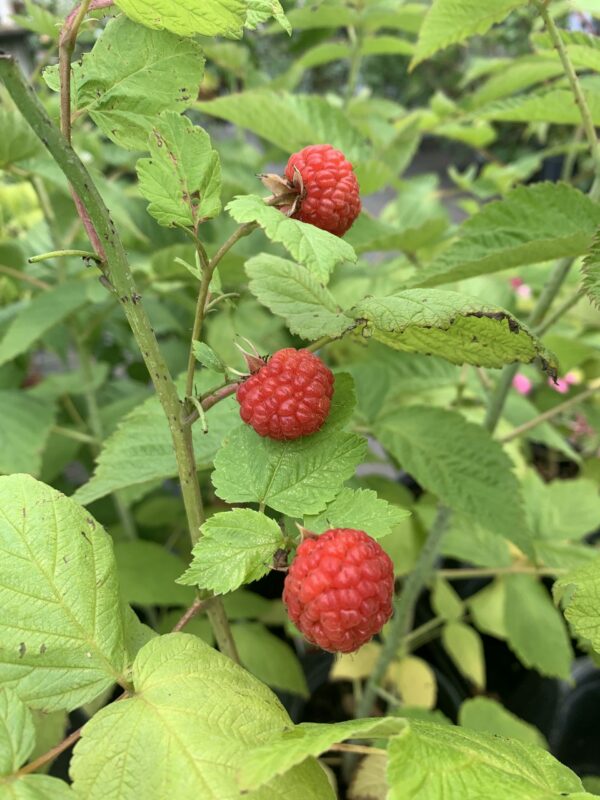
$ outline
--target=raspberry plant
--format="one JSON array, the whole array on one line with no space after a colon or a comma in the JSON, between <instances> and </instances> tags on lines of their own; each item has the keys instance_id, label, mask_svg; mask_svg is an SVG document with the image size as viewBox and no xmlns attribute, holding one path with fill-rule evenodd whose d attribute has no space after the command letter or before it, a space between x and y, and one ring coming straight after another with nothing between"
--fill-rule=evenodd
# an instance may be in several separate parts
<instances>
[{"instance_id":1,"label":"raspberry plant","mask_svg":"<svg viewBox=\"0 0 600 800\"><path fill-rule=\"evenodd\" d=\"M519 664L548 678L569 681L575 657L600 653L597 603L600 567L591 534L598 523L598 341L600 181L596 82L598 42L588 35L561 30L565 4L538 0L325 3L308 8L244 0L84 0L64 20L32 1L18 19L45 43L45 58L29 77L9 55L1 55L0 166L5 174L0 195L0 534L3 562L0 584L0 796L105 800L214 798L396 800L590 798L577 774L552 756L540 732L486 695L485 637L505 642ZM423 106L407 108L360 86L367 58L386 54L414 68L478 34L492 38L516 11L531 26L530 52L517 58L465 59L454 97L435 92ZM310 699L305 667L319 652L311 643L336 653L329 678L346 686L330 722L300 721L289 697ZM405 172L425 136L470 147L481 169L449 169L455 189L440 190L431 176L406 177ZM437 675L421 647L435 640L464 696L451 721L435 710ZM338 62L347 65L346 83L323 97L295 91L305 71ZM255 53L295 30L298 60L281 70ZM529 182L546 158L565 153L560 182ZM512 161L495 156L498 134L511 128L520 144ZM454 227L440 198L458 193L465 221ZM68 754L68 780L45 772L60 754ZM283 600L258 594L261 580L272 580ZM384 189L387 203L378 216L369 209ZM559 481L559 459L577 473Z\"/></svg>"}]
</instances>

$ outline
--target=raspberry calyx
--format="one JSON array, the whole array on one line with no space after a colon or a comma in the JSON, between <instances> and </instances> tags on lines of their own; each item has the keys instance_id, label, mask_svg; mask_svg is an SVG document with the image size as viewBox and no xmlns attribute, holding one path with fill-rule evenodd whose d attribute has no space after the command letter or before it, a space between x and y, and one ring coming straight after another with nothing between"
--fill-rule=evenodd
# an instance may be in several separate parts
<instances>
[{"instance_id":1,"label":"raspberry calyx","mask_svg":"<svg viewBox=\"0 0 600 800\"><path fill-rule=\"evenodd\" d=\"M377 542L362 530L335 528L317 537L309 536L299 545L285 580L283 598L289 617L307 640L327 651L349 653L358 649L380 631L391 615L394 590L393 562Z\"/></svg>"},{"instance_id":2,"label":"raspberry calyx","mask_svg":"<svg viewBox=\"0 0 600 800\"><path fill-rule=\"evenodd\" d=\"M334 376L319 357L309 351L286 348L275 353L266 363L239 386L236 393L242 420L251 426L259 435L277 440L291 440L312 434L320 429L329 415L334 382Z\"/></svg>"}]
</instances>

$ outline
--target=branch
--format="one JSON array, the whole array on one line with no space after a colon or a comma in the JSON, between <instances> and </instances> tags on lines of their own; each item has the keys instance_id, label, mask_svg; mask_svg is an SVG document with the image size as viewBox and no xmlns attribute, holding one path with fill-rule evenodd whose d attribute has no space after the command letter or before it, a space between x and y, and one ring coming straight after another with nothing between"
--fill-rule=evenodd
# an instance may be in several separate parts
<instances>
[{"instance_id":1,"label":"branch","mask_svg":"<svg viewBox=\"0 0 600 800\"><path fill-rule=\"evenodd\" d=\"M200 401L203 411L207 411L222 400L235 393L239 385L239 381L232 383L228 383L211 393L201 397ZM183 422L184 426L191 426L200 416L197 409L194 409L188 417Z\"/></svg>"},{"instance_id":2,"label":"branch","mask_svg":"<svg viewBox=\"0 0 600 800\"><path fill-rule=\"evenodd\" d=\"M172 629L172 633L181 631L194 617L208 606L212 602L212 598L204 600L197 598L194 602L185 612Z\"/></svg>"},{"instance_id":3,"label":"branch","mask_svg":"<svg viewBox=\"0 0 600 800\"><path fill-rule=\"evenodd\" d=\"M0 77L17 108L49 151L80 199L103 246L112 289L118 297L142 355L169 424L178 467L181 488L191 540L196 541L203 520L202 503L191 437L187 438L180 419L180 402L177 390L143 306L122 244L106 207L86 168L67 140L52 122L12 57L0 53ZM221 603L217 599L207 611L220 649L234 660L239 660Z\"/></svg>"},{"instance_id":4,"label":"branch","mask_svg":"<svg viewBox=\"0 0 600 800\"><path fill-rule=\"evenodd\" d=\"M542 423L550 420L578 405L591 397L600 390L600 378L590 383L589 388L543 413L531 420L519 426L500 440L502 444L509 442L532 430Z\"/></svg>"},{"instance_id":5,"label":"branch","mask_svg":"<svg viewBox=\"0 0 600 800\"><path fill-rule=\"evenodd\" d=\"M83 725L54 747L17 771L12 777L16 778L33 773L59 756L63 752L76 743L82 735Z\"/></svg>"}]
</instances>

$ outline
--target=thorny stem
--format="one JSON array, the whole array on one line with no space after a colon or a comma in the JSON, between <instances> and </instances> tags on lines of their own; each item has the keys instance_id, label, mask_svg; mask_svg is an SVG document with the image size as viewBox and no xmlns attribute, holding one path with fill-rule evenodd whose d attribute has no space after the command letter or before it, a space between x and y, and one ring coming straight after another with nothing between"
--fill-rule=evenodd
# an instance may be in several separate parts
<instances>
[{"instance_id":1,"label":"thorny stem","mask_svg":"<svg viewBox=\"0 0 600 800\"><path fill-rule=\"evenodd\" d=\"M111 289L118 298L139 347L169 424L178 466L181 488L191 538L197 538L202 518L202 506L193 450L189 447L180 419L181 406L178 393L142 303L123 246L105 205L87 170L67 140L53 124L31 88L27 83L13 58L7 55L0 55L0 77L20 112L49 151L89 213L89 217L98 236L103 242ZM219 647L226 654L238 662L237 654L221 603L216 599L208 613Z\"/></svg>"},{"instance_id":2,"label":"thorny stem","mask_svg":"<svg viewBox=\"0 0 600 800\"><path fill-rule=\"evenodd\" d=\"M587 400L600 390L600 378L590 383L589 388L581 392L575 396L554 407L534 418L516 428L500 440L503 444L513 440L535 428L540 424L554 418Z\"/></svg>"},{"instance_id":3,"label":"thorny stem","mask_svg":"<svg viewBox=\"0 0 600 800\"><path fill-rule=\"evenodd\" d=\"M447 507L440 506L436 519L431 529L412 572L407 576L401 593L395 603L394 614L379 658L366 684L364 692L355 714L358 719L370 715L377 692L377 688L392 660L397 657L401 648L409 633L412 624L415 604L432 570L442 538L447 528L451 512Z\"/></svg>"},{"instance_id":4,"label":"thorny stem","mask_svg":"<svg viewBox=\"0 0 600 800\"><path fill-rule=\"evenodd\" d=\"M600 197L600 157L598 139L589 106L578 77L555 23L547 8L547 4L541 0L536 0L536 4L559 56L580 112L584 131L594 157L595 171L595 179L589 193L590 198L597 201ZM549 309L559 292L573 264L573 259L567 258L558 262L536 305L528 322L534 330L540 328ZM505 368L495 390L490 399L484 425L489 432L493 433L499 421L514 378L518 370L518 365L512 365ZM542 330L547 330L549 326L545 325Z\"/></svg>"}]
</instances>

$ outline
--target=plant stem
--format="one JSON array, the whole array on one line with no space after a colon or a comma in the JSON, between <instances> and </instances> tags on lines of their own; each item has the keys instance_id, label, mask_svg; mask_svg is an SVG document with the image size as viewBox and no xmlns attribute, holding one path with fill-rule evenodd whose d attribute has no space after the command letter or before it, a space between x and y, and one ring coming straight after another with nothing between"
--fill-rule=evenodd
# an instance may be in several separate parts
<instances>
[{"instance_id":1,"label":"plant stem","mask_svg":"<svg viewBox=\"0 0 600 800\"><path fill-rule=\"evenodd\" d=\"M196 362L193 347L193 342L201 340L202 331L210 285L214 269L210 264L203 267L201 282L195 310L195 317L192 332L188 360L185 396L189 397L193 394Z\"/></svg>"},{"instance_id":2,"label":"plant stem","mask_svg":"<svg viewBox=\"0 0 600 800\"><path fill-rule=\"evenodd\" d=\"M34 256L28 258L28 263L36 263L55 258L72 257L79 257L101 261L102 259L95 253L88 251L73 249L69 249L65 250L58 250Z\"/></svg>"},{"instance_id":3,"label":"plant stem","mask_svg":"<svg viewBox=\"0 0 600 800\"><path fill-rule=\"evenodd\" d=\"M171 632L179 632L201 611L206 608L208 604L212 602L212 599L204 600L197 598L194 602L185 612L173 628Z\"/></svg>"},{"instance_id":4,"label":"plant stem","mask_svg":"<svg viewBox=\"0 0 600 800\"><path fill-rule=\"evenodd\" d=\"M53 426L51 431L66 438L69 438L82 443L93 445L97 447L101 444L99 440L94 437L77 430L61 427L63 426Z\"/></svg>"},{"instance_id":5,"label":"plant stem","mask_svg":"<svg viewBox=\"0 0 600 800\"><path fill-rule=\"evenodd\" d=\"M222 400L235 393L239 385L239 382L235 382L226 384L213 392L212 394L209 394L200 398L203 411L207 411ZM194 409L187 418L182 422L186 426L191 426L199 417L198 409Z\"/></svg>"},{"instance_id":6,"label":"plant stem","mask_svg":"<svg viewBox=\"0 0 600 800\"><path fill-rule=\"evenodd\" d=\"M554 46L559 56L566 76L568 80L581 116L583 129L593 156L595 173L595 178L591 193L595 194L600 188L600 155L598 139L592 115L576 71L565 47L559 30L546 4L541 0L536 0L536 4Z\"/></svg>"},{"instance_id":7,"label":"plant stem","mask_svg":"<svg viewBox=\"0 0 600 800\"><path fill-rule=\"evenodd\" d=\"M586 295L585 289L581 287L568 298L550 315L545 319L543 323L534 330L537 336L541 336L544 334Z\"/></svg>"},{"instance_id":8,"label":"plant stem","mask_svg":"<svg viewBox=\"0 0 600 800\"><path fill-rule=\"evenodd\" d=\"M534 566L518 565L514 565L509 567L495 568L482 568L446 569L438 570L436 574L450 581L476 578L495 577L504 575L521 574L529 574L541 577L551 577L558 575L565 574L568 570L561 568L539 568Z\"/></svg>"},{"instance_id":9,"label":"plant stem","mask_svg":"<svg viewBox=\"0 0 600 800\"><path fill-rule=\"evenodd\" d=\"M13 278L27 283L40 289L47 291L51 289L51 285L41 280L24 273L17 269L4 265L0 265L0 273L7 275Z\"/></svg>"},{"instance_id":10,"label":"plant stem","mask_svg":"<svg viewBox=\"0 0 600 800\"><path fill-rule=\"evenodd\" d=\"M212 276L212 273L220 261L233 246L241 239L248 235L259 226L257 222L249 222L241 225L220 247L210 261L209 266Z\"/></svg>"},{"instance_id":11,"label":"plant stem","mask_svg":"<svg viewBox=\"0 0 600 800\"><path fill-rule=\"evenodd\" d=\"M361 718L369 715L377 693L377 688L392 660L398 656L400 648L408 635L412 624L415 605L423 587L430 576L442 538L447 528L451 512L446 506L440 506L437 516L412 572L408 575L401 593L395 604L394 614L380 656L366 685L362 699L357 708L356 717Z\"/></svg>"},{"instance_id":12,"label":"plant stem","mask_svg":"<svg viewBox=\"0 0 600 800\"><path fill-rule=\"evenodd\" d=\"M347 106L350 101L354 96L359 79L362 61L361 48L361 38L354 25L350 25L347 29L348 37L351 47L351 52L349 62L349 69L348 78L345 91L345 105Z\"/></svg>"},{"instance_id":13,"label":"plant stem","mask_svg":"<svg viewBox=\"0 0 600 800\"><path fill-rule=\"evenodd\" d=\"M59 755L77 742L81 736L82 730L84 726L82 726L67 737L54 747L17 771L13 777L19 777L36 772L40 768L56 759Z\"/></svg>"},{"instance_id":14,"label":"plant stem","mask_svg":"<svg viewBox=\"0 0 600 800\"><path fill-rule=\"evenodd\" d=\"M503 444L509 442L535 428L540 424L550 420L578 405L591 397L600 390L600 379L597 379L590 383L589 387L575 396L554 407L534 418L516 428L500 440Z\"/></svg>"},{"instance_id":15,"label":"plant stem","mask_svg":"<svg viewBox=\"0 0 600 800\"><path fill-rule=\"evenodd\" d=\"M69 143L52 122L20 71L13 58L7 55L0 55L0 77L20 112L49 151L82 202L98 236L102 240L112 288L120 302L149 372L169 424L177 462L183 499L192 540L197 539L202 513L201 499L193 450L189 445L181 421L181 406L178 393L142 303L123 246L105 205L87 170ZM217 641L221 650L235 660L239 660L221 603L216 599L209 614Z\"/></svg>"}]
</instances>

